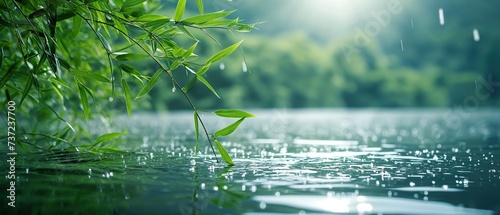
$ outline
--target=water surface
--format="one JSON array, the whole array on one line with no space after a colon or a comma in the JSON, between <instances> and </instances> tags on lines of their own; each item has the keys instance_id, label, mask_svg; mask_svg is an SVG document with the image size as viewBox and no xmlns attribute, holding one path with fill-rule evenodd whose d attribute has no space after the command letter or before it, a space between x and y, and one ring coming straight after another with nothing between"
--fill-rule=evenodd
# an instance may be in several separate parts
<instances>
[{"instance_id":1,"label":"water surface","mask_svg":"<svg viewBox=\"0 0 500 215\"><path fill-rule=\"evenodd\" d=\"M193 151L195 142L192 124L192 113L184 112L157 115L137 114L130 118L117 118L116 129L128 128L129 135L123 139L123 148L131 151L127 154L82 154L73 152L37 153L17 155L16 208L18 214L145 214L283 214L494 214L500 212L500 158L500 111L484 110L472 112L457 112L442 110L312 110L295 111L275 109L277 110L254 111L260 118L247 119L235 134L221 140L237 165L232 167L216 162L207 141L202 138L199 154ZM211 132L232 122L213 117L207 112L204 117ZM5 197L2 201L2 211L7 210ZM96 125L96 133L100 128Z\"/></svg>"}]
</instances>

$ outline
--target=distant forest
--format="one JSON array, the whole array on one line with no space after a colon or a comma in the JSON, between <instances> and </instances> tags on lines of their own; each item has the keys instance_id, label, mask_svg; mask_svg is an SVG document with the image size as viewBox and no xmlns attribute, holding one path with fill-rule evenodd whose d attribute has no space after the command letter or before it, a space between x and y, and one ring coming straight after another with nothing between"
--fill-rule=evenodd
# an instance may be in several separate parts
<instances>
[{"instance_id":1,"label":"distant forest","mask_svg":"<svg viewBox=\"0 0 500 215\"><path fill-rule=\"evenodd\" d=\"M244 38L242 48L218 65L212 65L206 77L220 95L220 99L206 92L205 88L199 84L190 93L200 106L207 109L218 108L262 108L351 107L451 107L477 101L480 107L500 106L500 86L492 86L487 83L490 79L500 85L500 30L498 26L500 2L491 0L477 2L448 0L436 1L354 1L353 5L372 2L373 7L362 9L351 20L340 23L330 17L313 17L314 11L301 11L310 1L292 0L216 1L207 5L206 11L238 9L232 16L240 18L248 23L264 21L256 26L259 30L243 34L235 32L234 37L215 30L207 32L218 38L219 45L215 40L203 40L196 50L203 56L210 56L218 48L226 46ZM149 103L142 103L139 108L145 110L168 110L189 108L180 93L172 93L170 83L164 79L150 92ZM390 20L383 16L383 10L389 11L390 4L398 4L399 13L391 14ZM440 8L444 11L445 24L441 25L438 12ZM182 80L187 71L179 70L173 73ZM188 8L195 13L197 9L194 1L188 3ZM172 10L173 1L164 1L165 9ZM144 69L153 71L157 69L152 65L144 65ZM378 23L380 29L374 28L374 22Z\"/></svg>"}]
</instances>

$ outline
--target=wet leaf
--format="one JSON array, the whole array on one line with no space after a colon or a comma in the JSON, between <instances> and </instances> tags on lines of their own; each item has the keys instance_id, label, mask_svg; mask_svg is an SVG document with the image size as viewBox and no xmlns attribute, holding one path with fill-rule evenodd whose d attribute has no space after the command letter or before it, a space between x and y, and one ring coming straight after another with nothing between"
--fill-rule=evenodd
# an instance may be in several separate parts
<instances>
[{"instance_id":1,"label":"wet leaf","mask_svg":"<svg viewBox=\"0 0 500 215\"><path fill-rule=\"evenodd\" d=\"M45 9L40 9L28 15L29 20L30 19L33 19L39 17L40 17L46 14L45 11Z\"/></svg>"},{"instance_id":2,"label":"wet leaf","mask_svg":"<svg viewBox=\"0 0 500 215\"><path fill-rule=\"evenodd\" d=\"M242 118L228 126L215 132L214 135L216 137L222 136L226 136L232 133L238 128L241 123L246 118L244 117Z\"/></svg>"},{"instance_id":3,"label":"wet leaf","mask_svg":"<svg viewBox=\"0 0 500 215\"><path fill-rule=\"evenodd\" d=\"M127 82L125 81L127 80L122 79L122 86L124 91L124 95L126 106L128 116L130 117L132 108L132 102L130 90Z\"/></svg>"},{"instance_id":4,"label":"wet leaf","mask_svg":"<svg viewBox=\"0 0 500 215\"><path fill-rule=\"evenodd\" d=\"M136 96L135 100L136 100L141 97L147 94L154 86L158 80L159 77L163 72L162 68L161 70L160 68L146 84L141 90L137 96Z\"/></svg>"},{"instance_id":5,"label":"wet leaf","mask_svg":"<svg viewBox=\"0 0 500 215\"><path fill-rule=\"evenodd\" d=\"M89 117L89 107L88 100L85 88L80 84L78 84L79 91L80 97L80 103L82 104L84 115L86 119L87 121Z\"/></svg>"},{"instance_id":6,"label":"wet leaf","mask_svg":"<svg viewBox=\"0 0 500 215\"><path fill-rule=\"evenodd\" d=\"M112 133L109 133L102 135L97 138L92 146L93 147L94 147L99 144L103 142L111 140L116 138L124 134L126 134L126 132L116 132Z\"/></svg>"},{"instance_id":7,"label":"wet leaf","mask_svg":"<svg viewBox=\"0 0 500 215\"><path fill-rule=\"evenodd\" d=\"M193 53L198 43L197 41L196 43L191 46L183 55L183 58L187 58L191 56Z\"/></svg>"},{"instance_id":8,"label":"wet leaf","mask_svg":"<svg viewBox=\"0 0 500 215\"><path fill-rule=\"evenodd\" d=\"M79 33L81 30L83 20L82 17L78 16L74 16L73 19L73 23L72 30L70 35L71 38L75 38Z\"/></svg>"},{"instance_id":9,"label":"wet leaf","mask_svg":"<svg viewBox=\"0 0 500 215\"><path fill-rule=\"evenodd\" d=\"M198 39L188 30L182 25L177 25L178 28L189 37L196 41L198 41Z\"/></svg>"},{"instance_id":10,"label":"wet leaf","mask_svg":"<svg viewBox=\"0 0 500 215\"><path fill-rule=\"evenodd\" d=\"M250 113L240 110L224 109L226 110L218 110L214 111L215 114L222 117L231 118L242 118L244 117L249 118L256 117L256 116Z\"/></svg>"},{"instance_id":11,"label":"wet leaf","mask_svg":"<svg viewBox=\"0 0 500 215\"><path fill-rule=\"evenodd\" d=\"M244 41L242 40L222 50L215 54L207 60L207 63L212 63L222 59L223 58L227 56L232 53L235 49L239 47L239 45Z\"/></svg>"},{"instance_id":12,"label":"wet leaf","mask_svg":"<svg viewBox=\"0 0 500 215\"><path fill-rule=\"evenodd\" d=\"M162 20L166 22L167 24L169 21L171 19L165 16L154 14L146 14L144 15L139 17L134 20L136 22L149 22L153 21Z\"/></svg>"},{"instance_id":13,"label":"wet leaf","mask_svg":"<svg viewBox=\"0 0 500 215\"><path fill-rule=\"evenodd\" d=\"M196 110L194 112L194 118L195 134L196 142L195 151L195 155L198 152L199 148L199 129L198 114Z\"/></svg>"},{"instance_id":14,"label":"wet leaf","mask_svg":"<svg viewBox=\"0 0 500 215\"><path fill-rule=\"evenodd\" d=\"M116 60L121 61L130 61L137 60L145 58L149 57L147 56L149 55L141 54L128 53L126 54L121 54L116 56Z\"/></svg>"},{"instance_id":15,"label":"wet leaf","mask_svg":"<svg viewBox=\"0 0 500 215\"><path fill-rule=\"evenodd\" d=\"M111 83L111 80L99 74L93 72L87 71L72 70L71 72L75 75L79 77L84 77L93 79L97 81L107 83Z\"/></svg>"},{"instance_id":16,"label":"wet leaf","mask_svg":"<svg viewBox=\"0 0 500 215\"><path fill-rule=\"evenodd\" d=\"M185 86L181 89L185 92L189 92L189 90L193 88L195 85L197 81L198 80L196 76L192 76L191 78L186 85L187 86Z\"/></svg>"},{"instance_id":17,"label":"wet leaf","mask_svg":"<svg viewBox=\"0 0 500 215\"><path fill-rule=\"evenodd\" d=\"M214 140L216 146L218 150L221 155L221 156L226 163L231 166L234 166L234 164L231 158L225 149L217 139Z\"/></svg>"},{"instance_id":18,"label":"wet leaf","mask_svg":"<svg viewBox=\"0 0 500 215\"><path fill-rule=\"evenodd\" d=\"M202 0L196 0L197 6L200 14L203 14L204 12L204 6Z\"/></svg>"},{"instance_id":19,"label":"wet leaf","mask_svg":"<svg viewBox=\"0 0 500 215\"><path fill-rule=\"evenodd\" d=\"M218 97L220 100L220 97L215 90L209 83L208 81L201 76L199 75L196 76L199 81L201 82L214 93L214 95Z\"/></svg>"},{"instance_id":20,"label":"wet leaf","mask_svg":"<svg viewBox=\"0 0 500 215\"><path fill-rule=\"evenodd\" d=\"M194 24L201 24L209 22L220 18L225 17L229 15L235 11L219 11L217 12L209 13L207 14L203 14L191 17L186 19L182 21L183 23Z\"/></svg>"},{"instance_id":21,"label":"wet leaf","mask_svg":"<svg viewBox=\"0 0 500 215\"><path fill-rule=\"evenodd\" d=\"M178 0L178 1L175 12L174 19L177 22L179 22L182 18L185 8L186 2L186 0Z\"/></svg>"},{"instance_id":22,"label":"wet leaf","mask_svg":"<svg viewBox=\"0 0 500 215\"><path fill-rule=\"evenodd\" d=\"M124 10L135 6L141 4L147 0L129 0L124 2L121 8L122 12Z\"/></svg>"}]
</instances>

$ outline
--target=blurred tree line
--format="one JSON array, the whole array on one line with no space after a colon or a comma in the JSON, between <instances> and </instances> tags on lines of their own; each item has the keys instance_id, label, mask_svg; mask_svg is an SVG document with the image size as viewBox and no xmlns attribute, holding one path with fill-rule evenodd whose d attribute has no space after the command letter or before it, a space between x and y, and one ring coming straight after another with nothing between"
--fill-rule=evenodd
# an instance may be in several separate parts
<instances>
[{"instance_id":1,"label":"blurred tree line","mask_svg":"<svg viewBox=\"0 0 500 215\"><path fill-rule=\"evenodd\" d=\"M241 36L237 34L233 37L212 32L223 46L245 39L242 51L238 51L217 65L212 65L206 77L223 99L204 93L204 87L198 83L190 94L202 106L208 108L275 108L338 107L444 107L462 104L468 96L474 96L480 77L500 82L500 53L500 29L496 28L500 16L496 11L500 3L495 1L469 2L445 0L437 2L396 1L401 6L401 13L393 14L387 26L382 26L377 35L368 38L369 42L361 46L353 41L359 34L358 28L364 31L366 24L376 19L369 13L384 10L390 1L376 1L376 7L368 9L354 21L339 28L322 28L306 23L308 16L298 11L286 13L280 10L289 10L288 4L304 5L310 3L305 1L235 1L231 4L226 1L216 1L206 7L212 10L239 9L233 15L249 22L266 21L256 27L262 30ZM150 92L151 104L143 105L142 109L153 110L182 109L189 107L180 93L171 93L168 81L160 80L161 84ZM214 41L206 38L198 45L200 55L208 56L221 46ZM480 100L480 107L500 106L500 89L491 92L486 100ZM438 8L444 8L446 24L439 25ZM180 80L188 73L184 69L173 72ZM477 29L480 36L479 42L473 39L473 29ZM196 12L196 5L188 3L188 9ZM349 55L349 47L357 49ZM285 14L296 14L289 18ZM153 65L144 65L145 69Z\"/></svg>"}]
</instances>

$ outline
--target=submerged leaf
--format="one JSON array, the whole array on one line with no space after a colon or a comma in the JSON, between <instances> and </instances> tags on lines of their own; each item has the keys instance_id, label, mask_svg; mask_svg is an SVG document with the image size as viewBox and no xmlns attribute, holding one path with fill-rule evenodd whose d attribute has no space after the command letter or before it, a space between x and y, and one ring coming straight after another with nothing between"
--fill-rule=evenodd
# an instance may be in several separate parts
<instances>
[{"instance_id":1,"label":"submerged leaf","mask_svg":"<svg viewBox=\"0 0 500 215\"><path fill-rule=\"evenodd\" d=\"M234 166L234 164L231 158L225 149L217 139L214 140L216 146L224 161L231 166Z\"/></svg>"}]
</instances>

